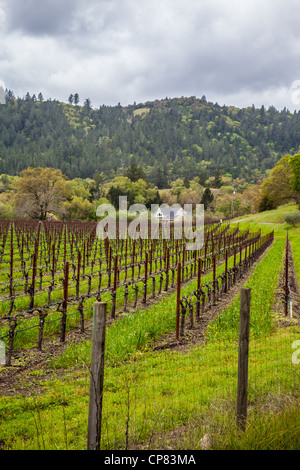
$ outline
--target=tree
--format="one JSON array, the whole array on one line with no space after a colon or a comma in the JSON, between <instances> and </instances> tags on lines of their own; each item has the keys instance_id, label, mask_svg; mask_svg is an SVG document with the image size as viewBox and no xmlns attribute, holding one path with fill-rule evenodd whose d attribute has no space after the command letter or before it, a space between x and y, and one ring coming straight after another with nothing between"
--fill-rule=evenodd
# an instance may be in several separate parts
<instances>
[{"instance_id":1,"label":"tree","mask_svg":"<svg viewBox=\"0 0 300 470\"><path fill-rule=\"evenodd\" d=\"M125 176L131 180L133 182L135 182L139 180L140 179L145 179L146 177L144 171L138 166L134 163L132 163L128 168L125 173Z\"/></svg>"},{"instance_id":2,"label":"tree","mask_svg":"<svg viewBox=\"0 0 300 470\"><path fill-rule=\"evenodd\" d=\"M69 104L73 104L74 100L74 95L72 94L70 94L68 100Z\"/></svg>"},{"instance_id":3,"label":"tree","mask_svg":"<svg viewBox=\"0 0 300 470\"><path fill-rule=\"evenodd\" d=\"M107 197L113 206L117 209L118 209L119 205L119 197L121 196L125 196L127 197L127 201L129 205L133 204L134 200L134 195L131 190L131 184L132 184L131 180L127 177L115 177L108 191L107 196Z\"/></svg>"},{"instance_id":4,"label":"tree","mask_svg":"<svg viewBox=\"0 0 300 470\"><path fill-rule=\"evenodd\" d=\"M179 178L177 179L171 183L172 193L173 195L177 196L177 199L180 195L180 194L186 190L186 188L184 184L184 180L181 178Z\"/></svg>"},{"instance_id":5,"label":"tree","mask_svg":"<svg viewBox=\"0 0 300 470\"><path fill-rule=\"evenodd\" d=\"M300 196L300 155L299 153L290 158L290 165L292 174L291 178L290 183L292 190L296 192L299 198Z\"/></svg>"},{"instance_id":6,"label":"tree","mask_svg":"<svg viewBox=\"0 0 300 470\"><path fill-rule=\"evenodd\" d=\"M74 104L77 106L79 102L79 95L80 94L76 93L74 95Z\"/></svg>"},{"instance_id":7,"label":"tree","mask_svg":"<svg viewBox=\"0 0 300 470\"><path fill-rule=\"evenodd\" d=\"M274 209L280 205L288 202L292 199L297 200L297 192L296 187L298 186L294 184L294 189L292 185L296 178L293 176L292 165L291 163L292 159L290 155L284 155L271 171L269 176L263 182L261 194L261 200L259 204L259 211L269 210ZM297 165L297 158L295 158L294 163L295 169ZM299 195L300 193L300 183L299 185Z\"/></svg>"},{"instance_id":8,"label":"tree","mask_svg":"<svg viewBox=\"0 0 300 470\"><path fill-rule=\"evenodd\" d=\"M82 197L74 195L70 201L67 201L63 203L65 210L64 215L67 220L88 220L91 218L92 212L94 208L92 203Z\"/></svg>"},{"instance_id":9,"label":"tree","mask_svg":"<svg viewBox=\"0 0 300 470\"><path fill-rule=\"evenodd\" d=\"M201 201L201 205L202 203L204 205L204 209L207 210L212 202L214 198L212 193L210 189L211 188L206 188L204 191Z\"/></svg>"},{"instance_id":10,"label":"tree","mask_svg":"<svg viewBox=\"0 0 300 470\"><path fill-rule=\"evenodd\" d=\"M29 168L21 172L20 177L13 182L13 188L16 192L15 197L15 206L18 215L22 217L28 217L33 219L46 220L50 213L59 215L61 211L60 203L65 200L66 194L66 182L61 170L49 168Z\"/></svg>"},{"instance_id":11,"label":"tree","mask_svg":"<svg viewBox=\"0 0 300 470\"><path fill-rule=\"evenodd\" d=\"M6 102L12 102L15 98L14 92L11 90L7 90L6 88L5 96Z\"/></svg>"},{"instance_id":12,"label":"tree","mask_svg":"<svg viewBox=\"0 0 300 470\"><path fill-rule=\"evenodd\" d=\"M188 177L186 176L184 179L184 185L188 190L190 187L190 182Z\"/></svg>"},{"instance_id":13,"label":"tree","mask_svg":"<svg viewBox=\"0 0 300 470\"><path fill-rule=\"evenodd\" d=\"M220 188L222 185L222 180L220 171L219 167L217 167L215 172L214 181L213 186L214 184L214 188Z\"/></svg>"},{"instance_id":14,"label":"tree","mask_svg":"<svg viewBox=\"0 0 300 470\"><path fill-rule=\"evenodd\" d=\"M260 213L261 212L277 209L276 208L276 204L271 196L267 194L263 194L260 200L258 209Z\"/></svg>"},{"instance_id":15,"label":"tree","mask_svg":"<svg viewBox=\"0 0 300 470\"><path fill-rule=\"evenodd\" d=\"M88 111L90 111L91 107L91 102L90 98L87 98L84 102L84 108Z\"/></svg>"}]
</instances>

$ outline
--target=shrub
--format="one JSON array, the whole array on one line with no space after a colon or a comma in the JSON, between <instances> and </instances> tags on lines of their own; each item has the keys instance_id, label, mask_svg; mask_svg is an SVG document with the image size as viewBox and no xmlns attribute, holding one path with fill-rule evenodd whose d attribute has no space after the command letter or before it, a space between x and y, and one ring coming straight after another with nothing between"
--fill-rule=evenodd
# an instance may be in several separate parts
<instances>
[{"instance_id":1,"label":"shrub","mask_svg":"<svg viewBox=\"0 0 300 470\"><path fill-rule=\"evenodd\" d=\"M300 211L287 215L285 218L285 222L289 224L290 225L294 226L300 224Z\"/></svg>"}]
</instances>

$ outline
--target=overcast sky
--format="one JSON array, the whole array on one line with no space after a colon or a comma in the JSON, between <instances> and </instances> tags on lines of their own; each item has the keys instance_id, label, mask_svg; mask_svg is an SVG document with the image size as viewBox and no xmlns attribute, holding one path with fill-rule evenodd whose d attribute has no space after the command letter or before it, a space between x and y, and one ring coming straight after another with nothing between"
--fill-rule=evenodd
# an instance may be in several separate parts
<instances>
[{"instance_id":1,"label":"overcast sky","mask_svg":"<svg viewBox=\"0 0 300 470\"><path fill-rule=\"evenodd\" d=\"M0 0L0 80L18 96L42 92L45 99L50 98L66 102L70 93L79 93L81 105L86 98L91 98L92 106L140 103L149 100L187 96L205 96L209 101L241 107L254 105L258 107L274 105L278 109L286 107L292 111L300 108L300 33L299 22L300 0Z\"/></svg>"}]
</instances>

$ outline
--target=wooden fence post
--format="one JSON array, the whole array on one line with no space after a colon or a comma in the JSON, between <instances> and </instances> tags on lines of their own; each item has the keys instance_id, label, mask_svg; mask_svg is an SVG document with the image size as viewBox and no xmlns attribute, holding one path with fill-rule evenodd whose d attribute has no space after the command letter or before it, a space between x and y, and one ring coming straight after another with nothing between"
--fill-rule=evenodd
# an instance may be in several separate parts
<instances>
[{"instance_id":1,"label":"wooden fence post","mask_svg":"<svg viewBox=\"0 0 300 470\"><path fill-rule=\"evenodd\" d=\"M288 288L289 280L288 258L288 234L286 238L285 255L285 314L287 317L288 313L288 298L289 290Z\"/></svg>"},{"instance_id":2,"label":"wooden fence post","mask_svg":"<svg viewBox=\"0 0 300 470\"><path fill-rule=\"evenodd\" d=\"M176 315L176 339L178 342L179 338L179 329L180 309L180 298L181 278L181 263L178 263L177 270L177 296Z\"/></svg>"},{"instance_id":3,"label":"wooden fence post","mask_svg":"<svg viewBox=\"0 0 300 470\"><path fill-rule=\"evenodd\" d=\"M146 303L147 291L148 273L148 254L146 251L145 258L145 269L144 286L144 292L143 303Z\"/></svg>"},{"instance_id":4,"label":"wooden fence post","mask_svg":"<svg viewBox=\"0 0 300 470\"><path fill-rule=\"evenodd\" d=\"M107 304L102 302L96 302L93 306L93 321L92 344L91 369L90 374L90 389L89 404L88 427L87 450L100 450L101 432L102 408L103 390L104 368L105 338Z\"/></svg>"},{"instance_id":5,"label":"wooden fence post","mask_svg":"<svg viewBox=\"0 0 300 470\"><path fill-rule=\"evenodd\" d=\"M225 293L227 292L228 284L228 252L226 249L225 254Z\"/></svg>"},{"instance_id":6,"label":"wooden fence post","mask_svg":"<svg viewBox=\"0 0 300 470\"><path fill-rule=\"evenodd\" d=\"M79 298L80 280L81 261L81 253L82 252L78 251L77 267L77 271L76 288L76 297Z\"/></svg>"},{"instance_id":7,"label":"wooden fence post","mask_svg":"<svg viewBox=\"0 0 300 470\"><path fill-rule=\"evenodd\" d=\"M247 400L248 378L248 366L249 344L250 311L251 293L251 289L241 288L240 309L240 317L239 340L238 369L237 405L237 424L243 431L245 429L247 414Z\"/></svg>"},{"instance_id":8,"label":"wooden fence post","mask_svg":"<svg viewBox=\"0 0 300 470\"><path fill-rule=\"evenodd\" d=\"M112 318L115 318L116 302L117 281L118 279L118 256L115 257L114 270L114 280L113 284L112 301L112 308L111 315L112 313Z\"/></svg>"},{"instance_id":9,"label":"wooden fence post","mask_svg":"<svg viewBox=\"0 0 300 470\"><path fill-rule=\"evenodd\" d=\"M65 340L66 326L67 317L68 299L68 295L69 275L69 262L66 262L65 268L64 283L64 297L62 315L61 321L60 342L64 342Z\"/></svg>"}]
</instances>

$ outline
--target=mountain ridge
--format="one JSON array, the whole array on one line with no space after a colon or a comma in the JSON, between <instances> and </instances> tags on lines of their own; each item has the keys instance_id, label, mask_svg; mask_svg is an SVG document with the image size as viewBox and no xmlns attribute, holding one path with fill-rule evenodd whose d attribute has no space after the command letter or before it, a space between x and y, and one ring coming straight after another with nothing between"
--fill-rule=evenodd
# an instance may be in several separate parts
<instances>
[{"instance_id":1,"label":"mountain ridge","mask_svg":"<svg viewBox=\"0 0 300 470\"><path fill-rule=\"evenodd\" d=\"M250 183L259 182L284 154L298 152L300 144L300 111L292 113L285 108L279 112L274 106L257 108L253 105L246 108L238 108L234 106L223 106L207 101L206 97L198 98L194 97L168 98L124 106L119 105L111 106L103 105L93 109L88 98L82 106L49 99L44 101L40 94L38 99L28 93L24 99L14 97L11 91L6 98L6 104L0 105L0 173L14 175L30 166L37 166L58 168L70 178L92 178L95 173L103 172L108 179L123 173L133 162L142 167L149 181L161 188L168 187L176 178L191 179L198 176L203 183L209 177L222 174L233 178L241 178Z\"/></svg>"}]
</instances>

